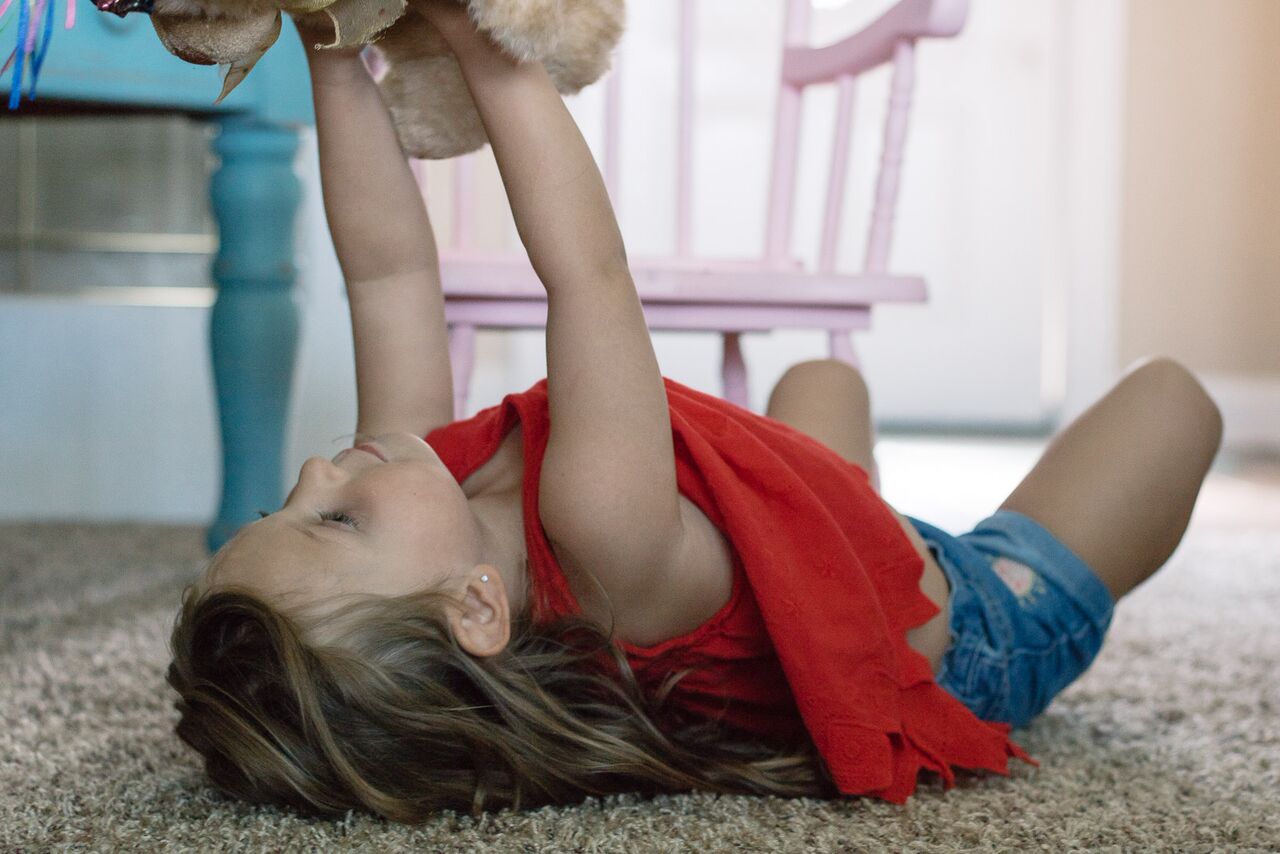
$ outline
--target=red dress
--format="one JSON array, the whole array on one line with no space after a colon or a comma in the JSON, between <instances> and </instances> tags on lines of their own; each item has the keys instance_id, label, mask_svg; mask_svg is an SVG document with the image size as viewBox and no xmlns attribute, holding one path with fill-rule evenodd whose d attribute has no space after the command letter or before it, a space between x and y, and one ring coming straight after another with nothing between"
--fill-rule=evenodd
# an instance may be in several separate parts
<instances>
[{"instance_id":1,"label":"red dress","mask_svg":"<svg viewBox=\"0 0 1280 854\"><path fill-rule=\"evenodd\" d=\"M1009 755L1032 761L1008 737L1008 725L981 721L935 683L928 661L905 643L906 630L927 622L939 610L918 588L924 564L893 513L871 486L867 472L803 433L666 378L679 493L694 503L727 538L734 550L732 597L714 616L690 632L649 647L619 643L642 686L653 688L671 671L693 663L700 667L677 683L668 702L755 734L788 737L807 730L842 793L874 796L901 803L913 792L922 767L939 772L948 788L955 782L952 766L1006 773ZM425 437L460 483L489 459L518 420L524 432L523 504L533 617L537 622L580 610L537 517L540 468L550 432L546 379L469 418L435 430Z\"/></svg>"}]
</instances>

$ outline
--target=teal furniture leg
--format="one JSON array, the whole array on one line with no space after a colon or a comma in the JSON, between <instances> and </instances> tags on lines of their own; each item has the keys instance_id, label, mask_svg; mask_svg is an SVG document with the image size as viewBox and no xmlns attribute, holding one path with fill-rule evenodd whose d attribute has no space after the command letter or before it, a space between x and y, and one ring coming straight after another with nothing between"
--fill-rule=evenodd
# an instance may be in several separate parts
<instances>
[{"instance_id":1,"label":"teal furniture leg","mask_svg":"<svg viewBox=\"0 0 1280 854\"><path fill-rule=\"evenodd\" d=\"M297 355L299 308L295 300L294 226L302 188L292 168L299 142L297 130L238 115L218 118L219 131L213 146L221 161L211 180L212 207L220 232L220 246L211 271L219 292L210 316L209 338L222 446L222 495L216 519L207 532L208 550L216 551L246 523L258 518L257 509L275 511L283 502L283 458L288 409Z\"/></svg>"}]
</instances>

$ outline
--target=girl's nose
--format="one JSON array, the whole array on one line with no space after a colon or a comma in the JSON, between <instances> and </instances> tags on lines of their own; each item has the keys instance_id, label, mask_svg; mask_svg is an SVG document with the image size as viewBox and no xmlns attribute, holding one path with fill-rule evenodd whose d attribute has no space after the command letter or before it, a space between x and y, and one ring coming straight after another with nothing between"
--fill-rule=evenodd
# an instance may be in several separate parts
<instances>
[{"instance_id":1,"label":"girl's nose","mask_svg":"<svg viewBox=\"0 0 1280 854\"><path fill-rule=\"evenodd\" d=\"M341 468L331 461L322 456L313 456L306 459L301 467L297 482L286 498L285 506L289 505L298 494L306 492L311 495L310 501L315 498L313 491L317 489L323 489L327 483L332 483L344 475Z\"/></svg>"},{"instance_id":2,"label":"girl's nose","mask_svg":"<svg viewBox=\"0 0 1280 854\"><path fill-rule=\"evenodd\" d=\"M302 465L299 477L299 482L306 480L317 480L324 481L331 480L342 475L342 469L334 462L322 456L317 455L308 458Z\"/></svg>"}]
</instances>

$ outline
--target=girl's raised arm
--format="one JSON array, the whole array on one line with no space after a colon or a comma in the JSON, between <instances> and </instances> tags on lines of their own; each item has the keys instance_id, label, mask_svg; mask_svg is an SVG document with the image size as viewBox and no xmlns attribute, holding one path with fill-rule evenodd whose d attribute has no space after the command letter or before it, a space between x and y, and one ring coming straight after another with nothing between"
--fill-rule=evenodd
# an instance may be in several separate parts
<instances>
[{"instance_id":1,"label":"girl's raised arm","mask_svg":"<svg viewBox=\"0 0 1280 854\"><path fill-rule=\"evenodd\" d=\"M314 49L314 32L300 28L310 67L325 212L348 295L354 341L358 410L355 444L383 433L405 431L421 436L453 420L453 397L437 248L428 214L377 88L356 49Z\"/></svg>"},{"instance_id":2,"label":"girl's raised arm","mask_svg":"<svg viewBox=\"0 0 1280 854\"><path fill-rule=\"evenodd\" d=\"M583 137L542 65L512 60L472 24L463 8L451 0L417 0L419 9L440 29L457 56L492 146L520 236L534 268L548 293L547 354L551 431L540 480L540 515L551 538L578 563L591 566L612 597L633 595L651 598L666 577L654 577L677 563L684 542L665 389L627 261L621 234L600 173Z\"/></svg>"}]
</instances>

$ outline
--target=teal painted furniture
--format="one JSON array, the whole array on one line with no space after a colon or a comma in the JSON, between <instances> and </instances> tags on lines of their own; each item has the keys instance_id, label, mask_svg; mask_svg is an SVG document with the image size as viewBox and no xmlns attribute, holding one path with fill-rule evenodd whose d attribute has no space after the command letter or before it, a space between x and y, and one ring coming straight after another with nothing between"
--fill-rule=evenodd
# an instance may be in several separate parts
<instances>
[{"instance_id":1,"label":"teal painted furniture","mask_svg":"<svg viewBox=\"0 0 1280 854\"><path fill-rule=\"evenodd\" d=\"M17 113L73 112L79 109L170 110L203 116L219 126L213 145L221 163L211 178L210 195L221 239L211 272L219 292L211 313L209 337L222 442L223 482L218 513L205 537L210 551L216 550L262 508L274 510L283 503L283 445L297 350L299 310L294 298L294 225L302 188L292 169L301 126L314 124L306 60L292 23L286 15L279 39L241 84L217 106L212 105L222 86L217 66L193 66L166 52L145 14L134 13L122 18L96 10L87 0L76 8L77 18L72 29L64 29L65 7L55 10L55 28L37 83L35 103L28 100L30 70L24 73L23 97L16 112L6 109L14 67L0 77L0 92L6 100L0 118ZM16 7L6 12L1 63L16 40Z\"/></svg>"}]
</instances>

